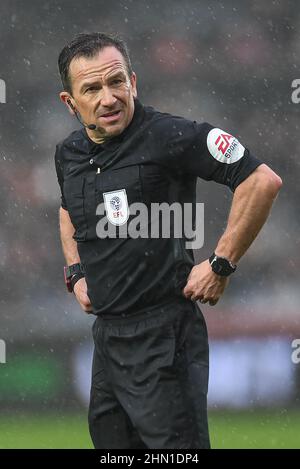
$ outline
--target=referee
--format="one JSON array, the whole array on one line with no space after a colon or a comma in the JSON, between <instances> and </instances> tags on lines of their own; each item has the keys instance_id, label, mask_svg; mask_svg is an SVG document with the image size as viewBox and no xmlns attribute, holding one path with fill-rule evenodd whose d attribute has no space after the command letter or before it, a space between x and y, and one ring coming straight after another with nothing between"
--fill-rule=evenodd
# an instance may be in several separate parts
<instances>
[{"instance_id":1,"label":"referee","mask_svg":"<svg viewBox=\"0 0 300 469\"><path fill-rule=\"evenodd\" d=\"M232 135L207 123L198 123L144 106L137 98L137 79L131 65L126 45L119 38L101 33L79 34L59 54L59 69L63 87L60 97L70 111L82 124L81 130L73 132L56 147L55 164L61 190L60 229L63 250L66 261L65 280L68 290L73 291L83 310L97 316L93 326L94 349L89 415L89 429L95 448L107 449L120 448L176 448L197 449L210 447L207 417L207 399L209 356L205 321L196 301L215 305L221 296L239 260L250 246L265 222L282 183L280 177L255 157ZM128 220L132 220L131 205L139 202L149 209L156 204L196 204L196 182L198 177L227 185L234 194L227 226L210 258L195 266L192 248L186 246L186 236L123 236L120 231ZM115 227L114 235L102 236L98 229L105 216L108 225ZM150 228L153 220L150 215L146 223Z\"/></svg>"}]
</instances>

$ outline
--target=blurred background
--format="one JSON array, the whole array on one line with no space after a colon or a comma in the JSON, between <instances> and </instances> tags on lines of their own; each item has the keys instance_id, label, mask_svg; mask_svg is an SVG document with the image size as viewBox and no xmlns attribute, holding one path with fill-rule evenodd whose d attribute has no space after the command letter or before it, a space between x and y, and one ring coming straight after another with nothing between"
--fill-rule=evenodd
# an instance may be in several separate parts
<instances>
[{"instance_id":1,"label":"blurred background","mask_svg":"<svg viewBox=\"0 0 300 469\"><path fill-rule=\"evenodd\" d=\"M0 103L0 339L5 341L6 363L0 363L0 448L91 448L86 419L92 348L90 329L94 319L81 311L73 296L66 292L63 279L63 260L58 231L59 191L54 168L55 145L79 125L68 113L57 97L61 88L57 67L57 58L61 49L76 33L99 31L120 34L129 46L133 67L138 77L138 93L141 101L158 109L199 121L206 121L237 136L245 146L279 173L284 183L269 220L253 245L242 260L224 296L214 308L203 306L210 337L211 363L209 395L211 443L216 448L300 447L300 365L292 362L292 341L300 337L299 301L300 237L300 169L298 149L300 104L292 103L292 80L299 78L300 28L300 6L297 0L239 2L210 0L125 0L121 1L87 0L83 1L2 0L0 4L0 79L6 83L6 103ZM195 254L198 262L210 255L225 227L232 196L225 186L198 181L198 201L205 203L205 246Z\"/></svg>"}]
</instances>

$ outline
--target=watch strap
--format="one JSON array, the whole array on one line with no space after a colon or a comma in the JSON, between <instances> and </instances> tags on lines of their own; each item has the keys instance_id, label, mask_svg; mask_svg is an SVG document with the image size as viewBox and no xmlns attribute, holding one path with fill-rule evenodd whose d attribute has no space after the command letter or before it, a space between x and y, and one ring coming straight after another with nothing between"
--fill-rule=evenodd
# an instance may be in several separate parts
<instances>
[{"instance_id":1,"label":"watch strap","mask_svg":"<svg viewBox=\"0 0 300 469\"><path fill-rule=\"evenodd\" d=\"M84 270L82 265L81 263L77 263L69 266L64 266L64 278L66 286L69 292L73 292L73 287L77 281L81 278L85 276ZM76 279L75 281L75 277L76 275Z\"/></svg>"},{"instance_id":2,"label":"watch strap","mask_svg":"<svg viewBox=\"0 0 300 469\"><path fill-rule=\"evenodd\" d=\"M78 273L83 273L84 275L84 270L82 264L80 263L76 263L65 267L65 269L66 277L69 278Z\"/></svg>"},{"instance_id":3,"label":"watch strap","mask_svg":"<svg viewBox=\"0 0 300 469\"><path fill-rule=\"evenodd\" d=\"M70 281L72 289L73 293L74 291L74 287L77 282L82 278L84 278L84 274L82 273L76 273L78 274L74 274L71 278Z\"/></svg>"}]
</instances>

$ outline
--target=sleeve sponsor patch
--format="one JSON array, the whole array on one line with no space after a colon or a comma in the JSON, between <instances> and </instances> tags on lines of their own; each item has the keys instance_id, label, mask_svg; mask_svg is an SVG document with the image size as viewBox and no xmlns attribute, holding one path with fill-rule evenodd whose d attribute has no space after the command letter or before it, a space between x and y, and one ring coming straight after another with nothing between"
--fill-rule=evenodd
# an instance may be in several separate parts
<instances>
[{"instance_id":1,"label":"sleeve sponsor patch","mask_svg":"<svg viewBox=\"0 0 300 469\"><path fill-rule=\"evenodd\" d=\"M218 128L214 128L208 133L207 138L207 146L210 153L216 160L222 163L231 164L236 162L243 157L245 149L235 137L222 130Z\"/></svg>"}]
</instances>

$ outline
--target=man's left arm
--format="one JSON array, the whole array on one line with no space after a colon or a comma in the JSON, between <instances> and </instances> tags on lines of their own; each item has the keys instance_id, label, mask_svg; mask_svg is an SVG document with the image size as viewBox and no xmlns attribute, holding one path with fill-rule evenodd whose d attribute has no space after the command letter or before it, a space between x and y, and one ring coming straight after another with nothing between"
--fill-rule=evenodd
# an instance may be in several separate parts
<instances>
[{"instance_id":1,"label":"man's left arm","mask_svg":"<svg viewBox=\"0 0 300 469\"><path fill-rule=\"evenodd\" d=\"M281 187L282 183L281 178L265 164L261 164L244 180L236 187L234 194L226 229L219 241L215 250L216 255L228 259L235 265L244 254L252 243L261 229L267 219L273 203ZM194 301L199 299L203 303L209 302L210 306L217 303L229 281L228 277L220 276L213 272L209 260L206 260L198 265L194 266L190 274L186 285L183 291L184 296L190 298Z\"/></svg>"}]
</instances>

